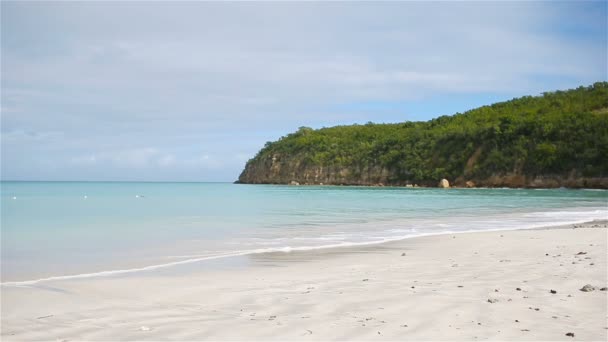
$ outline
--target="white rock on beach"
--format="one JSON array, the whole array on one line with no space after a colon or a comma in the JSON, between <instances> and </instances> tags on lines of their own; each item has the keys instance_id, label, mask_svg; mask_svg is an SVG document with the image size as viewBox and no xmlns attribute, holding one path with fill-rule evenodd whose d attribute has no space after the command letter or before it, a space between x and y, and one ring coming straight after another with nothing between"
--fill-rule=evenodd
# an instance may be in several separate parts
<instances>
[{"instance_id":1,"label":"white rock on beach","mask_svg":"<svg viewBox=\"0 0 608 342\"><path fill-rule=\"evenodd\" d=\"M441 180L438 185L439 188L449 188L450 186L449 181L445 178Z\"/></svg>"}]
</instances>

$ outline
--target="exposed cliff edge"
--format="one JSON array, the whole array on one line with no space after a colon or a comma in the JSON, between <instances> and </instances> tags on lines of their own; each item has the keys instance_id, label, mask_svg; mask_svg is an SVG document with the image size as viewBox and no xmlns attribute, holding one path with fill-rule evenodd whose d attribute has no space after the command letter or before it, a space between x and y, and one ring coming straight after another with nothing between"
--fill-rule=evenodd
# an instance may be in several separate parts
<instances>
[{"instance_id":1,"label":"exposed cliff edge","mask_svg":"<svg viewBox=\"0 0 608 342\"><path fill-rule=\"evenodd\" d=\"M440 117L427 122L409 122L394 124L373 124L330 127L316 130L304 127L274 142L269 142L246 165L237 182L257 184L311 184L358 185L437 186L440 179L445 179L455 186L464 187L601 188L608 189L608 82L598 82L591 86L565 91L549 92L537 97L529 96L478 108L464 113Z\"/></svg>"}]
</instances>

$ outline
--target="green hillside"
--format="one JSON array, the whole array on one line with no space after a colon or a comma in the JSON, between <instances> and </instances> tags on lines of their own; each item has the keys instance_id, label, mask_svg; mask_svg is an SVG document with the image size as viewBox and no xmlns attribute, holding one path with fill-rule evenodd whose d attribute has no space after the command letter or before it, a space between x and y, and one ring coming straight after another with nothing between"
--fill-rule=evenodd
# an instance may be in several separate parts
<instances>
[{"instance_id":1,"label":"green hillside","mask_svg":"<svg viewBox=\"0 0 608 342\"><path fill-rule=\"evenodd\" d=\"M534 186L534 181L543 183L543 179L553 179L556 186L603 187L608 176L608 82L599 82L590 86L564 91L548 92L536 97L528 96L486 106L450 116L444 116L425 122L407 122L395 124L374 124L339 126L314 130L305 127L274 142L269 142L247 164L239 179L240 183L288 183L292 181L311 184L353 184L370 185L381 183L388 185L403 185L408 184L435 185L439 179L445 178L460 185L470 180L484 186Z\"/></svg>"}]
</instances>

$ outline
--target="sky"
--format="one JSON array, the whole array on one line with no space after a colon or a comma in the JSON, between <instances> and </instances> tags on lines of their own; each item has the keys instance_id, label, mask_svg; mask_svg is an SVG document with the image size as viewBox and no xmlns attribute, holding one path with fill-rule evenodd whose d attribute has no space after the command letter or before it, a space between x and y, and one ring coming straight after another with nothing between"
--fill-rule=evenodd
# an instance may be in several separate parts
<instances>
[{"instance_id":1,"label":"sky","mask_svg":"<svg viewBox=\"0 0 608 342\"><path fill-rule=\"evenodd\" d=\"M316 128L357 123L419 121L463 111L494 102L607 80L607 1L543 2L283 2L17 2L1 1L1 180L148 181L235 181L245 164L268 141L273 141L303 126Z\"/></svg>"}]
</instances>

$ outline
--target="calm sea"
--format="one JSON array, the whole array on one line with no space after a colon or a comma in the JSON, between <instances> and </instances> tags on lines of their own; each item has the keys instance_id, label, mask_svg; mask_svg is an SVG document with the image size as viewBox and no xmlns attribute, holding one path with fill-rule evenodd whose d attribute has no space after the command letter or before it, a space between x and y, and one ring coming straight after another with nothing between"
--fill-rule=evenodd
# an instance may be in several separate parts
<instances>
[{"instance_id":1,"label":"calm sea","mask_svg":"<svg viewBox=\"0 0 608 342\"><path fill-rule=\"evenodd\" d=\"M85 277L146 271L214 259L272 251L290 251L376 243L424 235L461 232L529 228L608 218L608 192L589 190L457 189L385 188L313 186L235 185L227 183L139 183L117 182L1 182L1 272L3 284L59 277Z\"/></svg>"}]
</instances>

